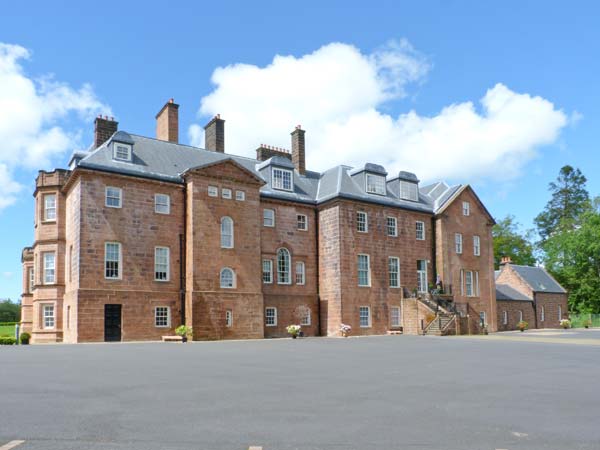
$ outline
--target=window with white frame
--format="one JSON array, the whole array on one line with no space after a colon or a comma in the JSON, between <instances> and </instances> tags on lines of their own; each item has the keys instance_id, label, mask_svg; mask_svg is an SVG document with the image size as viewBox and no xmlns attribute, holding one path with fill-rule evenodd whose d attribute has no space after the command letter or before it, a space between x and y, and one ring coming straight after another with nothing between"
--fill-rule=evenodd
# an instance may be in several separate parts
<instances>
[{"instance_id":1,"label":"window with white frame","mask_svg":"<svg viewBox=\"0 0 600 450\"><path fill-rule=\"evenodd\" d=\"M132 150L131 146L119 143L113 143L113 159L120 161L132 162Z\"/></svg>"},{"instance_id":2,"label":"window with white frame","mask_svg":"<svg viewBox=\"0 0 600 450\"><path fill-rule=\"evenodd\" d=\"M416 221L416 239L419 240L425 240L425 223L422 221Z\"/></svg>"},{"instance_id":3,"label":"window with white frame","mask_svg":"<svg viewBox=\"0 0 600 450\"><path fill-rule=\"evenodd\" d=\"M559 321L562 320L562 308L559 304L558 309L558 319Z\"/></svg>"},{"instance_id":4,"label":"window with white frame","mask_svg":"<svg viewBox=\"0 0 600 450\"><path fill-rule=\"evenodd\" d=\"M400 288L400 263L398 257L388 257L388 272L389 288Z\"/></svg>"},{"instance_id":5,"label":"window with white frame","mask_svg":"<svg viewBox=\"0 0 600 450\"><path fill-rule=\"evenodd\" d=\"M165 194L155 194L155 212L161 214L170 214L170 196Z\"/></svg>"},{"instance_id":6,"label":"window with white frame","mask_svg":"<svg viewBox=\"0 0 600 450\"><path fill-rule=\"evenodd\" d=\"M357 257L358 281L358 286L370 286L371 277L370 270L370 259L369 255L365 254L359 254Z\"/></svg>"},{"instance_id":7,"label":"window with white frame","mask_svg":"<svg viewBox=\"0 0 600 450\"><path fill-rule=\"evenodd\" d=\"M226 318L225 316L226 322L226 327L232 327L233 325L233 313L231 309L227 309L226 312Z\"/></svg>"},{"instance_id":8,"label":"window with white frame","mask_svg":"<svg viewBox=\"0 0 600 450\"><path fill-rule=\"evenodd\" d=\"M467 270L465 271L461 271L461 277L465 276L464 277L464 284L465 282L463 293L468 297L475 297L479 296L479 284L478 271L473 271Z\"/></svg>"},{"instance_id":9,"label":"window with white frame","mask_svg":"<svg viewBox=\"0 0 600 450\"><path fill-rule=\"evenodd\" d=\"M292 190L292 171L278 168L272 168L272 185L274 189L290 191Z\"/></svg>"},{"instance_id":10,"label":"window with white frame","mask_svg":"<svg viewBox=\"0 0 600 450\"><path fill-rule=\"evenodd\" d=\"M274 227L275 225L275 211L271 209L264 209L263 212L263 225L266 227Z\"/></svg>"},{"instance_id":11,"label":"window with white frame","mask_svg":"<svg viewBox=\"0 0 600 450\"><path fill-rule=\"evenodd\" d=\"M277 309L274 307L268 307L266 308L265 309L265 325L268 326L277 326Z\"/></svg>"},{"instance_id":12,"label":"window with white frame","mask_svg":"<svg viewBox=\"0 0 600 450\"><path fill-rule=\"evenodd\" d=\"M384 176L371 174L366 173L366 189L367 193L371 193L381 195L386 195L386 181Z\"/></svg>"},{"instance_id":13,"label":"window with white frame","mask_svg":"<svg viewBox=\"0 0 600 450\"><path fill-rule=\"evenodd\" d=\"M222 188L221 193L222 198L227 199L232 199L232 190L227 188Z\"/></svg>"},{"instance_id":14,"label":"window with white frame","mask_svg":"<svg viewBox=\"0 0 600 450\"><path fill-rule=\"evenodd\" d=\"M121 244L114 242L105 242L105 279L121 279Z\"/></svg>"},{"instance_id":15,"label":"window with white frame","mask_svg":"<svg viewBox=\"0 0 600 450\"><path fill-rule=\"evenodd\" d=\"M311 324L311 312L310 308L306 307L304 309L303 307L300 323L301 326L310 326Z\"/></svg>"},{"instance_id":16,"label":"window with white frame","mask_svg":"<svg viewBox=\"0 0 600 450\"><path fill-rule=\"evenodd\" d=\"M262 262L262 277L263 283L267 284L271 284L273 279L273 261L269 259L264 259Z\"/></svg>"},{"instance_id":17,"label":"window with white frame","mask_svg":"<svg viewBox=\"0 0 600 450\"><path fill-rule=\"evenodd\" d=\"M47 252L43 254L43 278L44 284L54 284L56 281L56 273L55 260L56 256L54 252Z\"/></svg>"},{"instance_id":18,"label":"window with white frame","mask_svg":"<svg viewBox=\"0 0 600 450\"><path fill-rule=\"evenodd\" d=\"M400 180L400 197L403 199L413 201L418 201L418 191L417 184L412 182Z\"/></svg>"},{"instance_id":19,"label":"window with white frame","mask_svg":"<svg viewBox=\"0 0 600 450\"><path fill-rule=\"evenodd\" d=\"M105 206L113 208L121 208L122 204L122 189L108 186L105 190Z\"/></svg>"},{"instance_id":20,"label":"window with white frame","mask_svg":"<svg viewBox=\"0 0 600 450\"><path fill-rule=\"evenodd\" d=\"M155 247L155 281L169 281L169 272L170 250L168 247Z\"/></svg>"},{"instance_id":21,"label":"window with white frame","mask_svg":"<svg viewBox=\"0 0 600 450\"><path fill-rule=\"evenodd\" d=\"M480 248L480 237L476 235L474 236L473 237L473 252L475 256L480 256L481 249Z\"/></svg>"},{"instance_id":22,"label":"window with white frame","mask_svg":"<svg viewBox=\"0 0 600 450\"><path fill-rule=\"evenodd\" d=\"M155 327L161 328L165 328L170 327L171 318L170 315L170 307L166 306L156 306L155 309Z\"/></svg>"},{"instance_id":23,"label":"window with white frame","mask_svg":"<svg viewBox=\"0 0 600 450\"><path fill-rule=\"evenodd\" d=\"M390 310L390 326L396 328L401 326L401 311L400 307L396 306L392 306Z\"/></svg>"},{"instance_id":24,"label":"window with white frame","mask_svg":"<svg viewBox=\"0 0 600 450\"><path fill-rule=\"evenodd\" d=\"M518 311L519 322L523 321L523 311L521 310Z\"/></svg>"},{"instance_id":25,"label":"window with white frame","mask_svg":"<svg viewBox=\"0 0 600 450\"><path fill-rule=\"evenodd\" d=\"M221 218L221 248L234 248L234 223L231 218L226 216L226 217Z\"/></svg>"},{"instance_id":26,"label":"window with white frame","mask_svg":"<svg viewBox=\"0 0 600 450\"><path fill-rule=\"evenodd\" d=\"M277 266L278 284L291 284L291 277L290 273L291 265L291 259L289 250L285 248L280 248L277 252Z\"/></svg>"},{"instance_id":27,"label":"window with white frame","mask_svg":"<svg viewBox=\"0 0 600 450\"><path fill-rule=\"evenodd\" d=\"M386 220L386 227L387 235L392 237L396 237L398 235L397 226L397 219L394 217L387 217Z\"/></svg>"},{"instance_id":28,"label":"window with white frame","mask_svg":"<svg viewBox=\"0 0 600 450\"><path fill-rule=\"evenodd\" d=\"M359 309L359 324L361 328L367 328L371 327L371 322L370 307L368 306L360 306Z\"/></svg>"},{"instance_id":29,"label":"window with white frame","mask_svg":"<svg viewBox=\"0 0 600 450\"><path fill-rule=\"evenodd\" d=\"M544 322L545 320L545 307L543 306L541 306L541 314L540 318L541 322Z\"/></svg>"},{"instance_id":30,"label":"window with white frame","mask_svg":"<svg viewBox=\"0 0 600 450\"><path fill-rule=\"evenodd\" d=\"M237 190L235 195L236 195L235 199L238 201L245 201L245 191Z\"/></svg>"},{"instance_id":31,"label":"window with white frame","mask_svg":"<svg viewBox=\"0 0 600 450\"><path fill-rule=\"evenodd\" d=\"M484 327L487 323L486 317L486 313L485 311L481 311L479 314L480 318L480 323L484 325Z\"/></svg>"},{"instance_id":32,"label":"window with white frame","mask_svg":"<svg viewBox=\"0 0 600 450\"><path fill-rule=\"evenodd\" d=\"M358 232L367 233L368 231L368 216L366 212L362 211L358 211L356 214L357 226L357 230Z\"/></svg>"},{"instance_id":33,"label":"window with white frame","mask_svg":"<svg viewBox=\"0 0 600 450\"><path fill-rule=\"evenodd\" d=\"M208 196L211 197L218 197L218 187L209 185L208 188Z\"/></svg>"},{"instance_id":34,"label":"window with white frame","mask_svg":"<svg viewBox=\"0 0 600 450\"><path fill-rule=\"evenodd\" d=\"M464 216L469 216L470 214L470 203L466 201L463 201L462 204L462 211Z\"/></svg>"},{"instance_id":35,"label":"window with white frame","mask_svg":"<svg viewBox=\"0 0 600 450\"><path fill-rule=\"evenodd\" d=\"M35 274L33 266L28 269L29 290L28 292L31 293L33 292L35 283Z\"/></svg>"},{"instance_id":36,"label":"window with white frame","mask_svg":"<svg viewBox=\"0 0 600 450\"><path fill-rule=\"evenodd\" d=\"M295 278L296 284L300 285L304 285L305 283L305 263L303 262L296 262L296 267Z\"/></svg>"},{"instance_id":37,"label":"window with white frame","mask_svg":"<svg viewBox=\"0 0 600 450\"><path fill-rule=\"evenodd\" d=\"M44 197L44 221L56 221L56 194L45 194Z\"/></svg>"},{"instance_id":38,"label":"window with white frame","mask_svg":"<svg viewBox=\"0 0 600 450\"><path fill-rule=\"evenodd\" d=\"M418 281L417 289L419 293L426 293L428 288L427 264L427 260L417 260L417 283Z\"/></svg>"},{"instance_id":39,"label":"window with white frame","mask_svg":"<svg viewBox=\"0 0 600 450\"><path fill-rule=\"evenodd\" d=\"M502 321L503 325L507 325L508 323L508 313L507 311L503 311L502 316Z\"/></svg>"},{"instance_id":40,"label":"window with white frame","mask_svg":"<svg viewBox=\"0 0 600 450\"><path fill-rule=\"evenodd\" d=\"M45 304L42 306L43 322L43 329L51 329L55 327L55 308L54 304Z\"/></svg>"},{"instance_id":41,"label":"window with white frame","mask_svg":"<svg viewBox=\"0 0 600 450\"><path fill-rule=\"evenodd\" d=\"M235 288L235 274L233 270L229 268L223 268L220 273L220 287L223 288L229 288L227 289Z\"/></svg>"},{"instance_id":42,"label":"window with white frame","mask_svg":"<svg viewBox=\"0 0 600 450\"><path fill-rule=\"evenodd\" d=\"M463 250L463 238L462 234L458 233L455 233L455 250L457 254L462 254Z\"/></svg>"},{"instance_id":43,"label":"window with white frame","mask_svg":"<svg viewBox=\"0 0 600 450\"><path fill-rule=\"evenodd\" d=\"M307 231L308 227L308 221L307 216L302 214L298 214L297 217L297 229L303 231Z\"/></svg>"}]
</instances>

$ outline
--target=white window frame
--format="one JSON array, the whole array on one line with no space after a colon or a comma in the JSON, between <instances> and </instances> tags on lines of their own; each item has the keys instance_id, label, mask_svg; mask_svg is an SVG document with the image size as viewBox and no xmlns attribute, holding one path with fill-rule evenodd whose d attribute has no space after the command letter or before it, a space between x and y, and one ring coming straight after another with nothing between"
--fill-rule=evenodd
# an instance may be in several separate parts
<instances>
[{"instance_id":1,"label":"white window frame","mask_svg":"<svg viewBox=\"0 0 600 450\"><path fill-rule=\"evenodd\" d=\"M307 307L302 310L303 314L300 320L300 325L303 326L310 326L311 324L311 309Z\"/></svg>"},{"instance_id":2,"label":"white window frame","mask_svg":"<svg viewBox=\"0 0 600 450\"><path fill-rule=\"evenodd\" d=\"M104 263L103 272L104 270L104 278L108 280L121 280L122 278L123 267L122 260L122 247L121 243L117 242L108 241L105 242ZM107 276L107 263L116 261L107 259L108 255L108 249L109 245L116 245L118 249L118 260L116 260L117 264L117 276L115 277L111 276Z\"/></svg>"},{"instance_id":3,"label":"white window frame","mask_svg":"<svg viewBox=\"0 0 600 450\"><path fill-rule=\"evenodd\" d=\"M473 254L476 256L480 256L481 254L481 249L480 242L481 244L480 236L476 235L474 235L473 238Z\"/></svg>"},{"instance_id":4,"label":"white window frame","mask_svg":"<svg viewBox=\"0 0 600 450\"><path fill-rule=\"evenodd\" d=\"M455 233L455 250L456 254L462 254L463 252L463 237L461 233Z\"/></svg>"},{"instance_id":5,"label":"white window frame","mask_svg":"<svg viewBox=\"0 0 600 450\"><path fill-rule=\"evenodd\" d=\"M425 226L425 222L421 221L416 221L415 224L415 233L416 240L423 241L425 240L425 233L426 235Z\"/></svg>"},{"instance_id":6,"label":"white window frame","mask_svg":"<svg viewBox=\"0 0 600 450\"><path fill-rule=\"evenodd\" d=\"M221 248L230 249L234 248L234 222L232 218L228 216L221 217L220 226L220 244Z\"/></svg>"},{"instance_id":7,"label":"white window frame","mask_svg":"<svg viewBox=\"0 0 600 450\"><path fill-rule=\"evenodd\" d=\"M275 227L275 210L266 208L264 209L263 210L263 226L266 227Z\"/></svg>"},{"instance_id":8,"label":"white window frame","mask_svg":"<svg viewBox=\"0 0 600 450\"><path fill-rule=\"evenodd\" d=\"M462 204L462 210L463 216L470 216L470 203L467 201L463 201Z\"/></svg>"},{"instance_id":9,"label":"white window frame","mask_svg":"<svg viewBox=\"0 0 600 450\"><path fill-rule=\"evenodd\" d=\"M390 327L393 328L398 328L400 327L402 322L401 317L401 307L397 306L392 306L390 309Z\"/></svg>"},{"instance_id":10,"label":"white window frame","mask_svg":"<svg viewBox=\"0 0 600 450\"><path fill-rule=\"evenodd\" d=\"M166 282L170 281L170 248L162 246L155 246L154 265L154 280L161 282ZM159 272L164 273L166 278L159 278L157 275ZM159 258L163 258L166 256L166 262L160 261L159 262ZM166 251L165 255L159 255L162 251ZM166 270L158 270L162 268L163 265Z\"/></svg>"},{"instance_id":11,"label":"white window frame","mask_svg":"<svg viewBox=\"0 0 600 450\"><path fill-rule=\"evenodd\" d=\"M156 328L171 328L171 307L161 305L154 308L154 324ZM161 320L166 319L165 324L159 324L159 319ZM161 314L159 316L159 309L164 312L165 310L167 315Z\"/></svg>"},{"instance_id":12,"label":"white window frame","mask_svg":"<svg viewBox=\"0 0 600 450\"><path fill-rule=\"evenodd\" d=\"M56 284L56 277L57 273L56 268L56 252L52 251L48 252L43 252L42 255L43 273L42 271L44 285L51 285ZM51 261L48 258L48 257L52 256Z\"/></svg>"},{"instance_id":13,"label":"white window frame","mask_svg":"<svg viewBox=\"0 0 600 450\"><path fill-rule=\"evenodd\" d=\"M562 306L560 305L558 305L558 319L560 323L560 320L562 320Z\"/></svg>"},{"instance_id":14,"label":"white window frame","mask_svg":"<svg viewBox=\"0 0 600 450\"><path fill-rule=\"evenodd\" d=\"M371 328L372 324L371 314L371 310L370 306L359 306L359 327L362 328ZM366 314L367 324L363 324L363 320L365 317L364 312L366 312Z\"/></svg>"},{"instance_id":15,"label":"white window frame","mask_svg":"<svg viewBox=\"0 0 600 450\"><path fill-rule=\"evenodd\" d=\"M541 305L540 316L540 322L545 322L545 306L543 305Z\"/></svg>"},{"instance_id":16,"label":"white window frame","mask_svg":"<svg viewBox=\"0 0 600 450\"><path fill-rule=\"evenodd\" d=\"M277 326L277 308L275 307L266 307L265 310L265 326L269 327L273 327ZM272 311L273 315L269 315L270 311ZM268 323L271 322L267 319L272 319L272 323Z\"/></svg>"},{"instance_id":17,"label":"white window frame","mask_svg":"<svg viewBox=\"0 0 600 450\"><path fill-rule=\"evenodd\" d=\"M417 260L417 280L418 282L417 287L417 291L420 293L428 293L428 277L427 260ZM424 270L420 269L420 263L424 263L421 265L425 268Z\"/></svg>"},{"instance_id":18,"label":"white window frame","mask_svg":"<svg viewBox=\"0 0 600 450\"><path fill-rule=\"evenodd\" d=\"M41 310L42 317L42 329L56 329L56 305L53 303L41 303L42 311ZM51 321L51 325L47 325L49 318ZM47 314L47 310L51 311L51 314Z\"/></svg>"},{"instance_id":19,"label":"white window frame","mask_svg":"<svg viewBox=\"0 0 600 450\"><path fill-rule=\"evenodd\" d=\"M519 315L519 322L523 321L523 311L521 310L518 311Z\"/></svg>"},{"instance_id":20,"label":"white window frame","mask_svg":"<svg viewBox=\"0 0 600 450\"><path fill-rule=\"evenodd\" d=\"M113 159L117 161L126 162L132 162L132 147L131 145L118 142L113 142ZM128 156L124 157L119 156L119 147L122 148L126 149L127 155Z\"/></svg>"},{"instance_id":21,"label":"white window frame","mask_svg":"<svg viewBox=\"0 0 600 450\"><path fill-rule=\"evenodd\" d=\"M465 280L465 293L467 297L474 297L474 280L473 271L467 270L464 272Z\"/></svg>"},{"instance_id":22,"label":"white window frame","mask_svg":"<svg viewBox=\"0 0 600 450\"><path fill-rule=\"evenodd\" d=\"M387 217L386 218L386 232L387 236L393 237L397 237L398 235L397 219L398 218L389 216Z\"/></svg>"},{"instance_id":23,"label":"white window frame","mask_svg":"<svg viewBox=\"0 0 600 450\"><path fill-rule=\"evenodd\" d=\"M366 254L357 254L357 271L358 287L371 287L371 274L370 259L370 255ZM367 279L366 284L361 284L361 272L366 272ZM361 269L361 258L363 258L363 262L366 261L366 270L363 266Z\"/></svg>"},{"instance_id":24,"label":"white window frame","mask_svg":"<svg viewBox=\"0 0 600 450\"><path fill-rule=\"evenodd\" d=\"M235 200L238 201L245 201L245 191L240 190L236 190L235 195Z\"/></svg>"},{"instance_id":25,"label":"white window frame","mask_svg":"<svg viewBox=\"0 0 600 450\"><path fill-rule=\"evenodd\" d=\"M262 279L264 284L272 284L273 282L273 260L269 259L263 259L262 262ZM268 271L265 271L265 263L268 267ZM268 282L265 278L265 275L267 275L268 273Z\"/></svg>"},{"instance_id":26,"label":"white window frame","mask_svg":"<svg viewBox=\"0 0 600 450\"><path fill-rule=\"evenodd\" d=\"M295 265L295 281L297 285L305 285L305 277L306 279L305 270L305 263L301 261L297 261Z\"/></svg>"},{"instance_id":27,"label":"white window frame","mask_svg":"<svg viewBox=\"0 0 600 450\"><path fill-rule=\"evenodd\" d=\"M226 309L225 319L227 328L231 328L233 325L233 311L230 309Z\"/></svg>"},{"instance_id":28,"label":"white window frame","mask_svg":"<svg viewBox=\"0 0 600 450\"><path fill-rule=\"evenodd\" d=\"M218 197L219 195L219 189L217 186L209 185L207 189L207 193L209 197Z\"/></svg>"},{"instance_id":29,"label":"white window frame","mask_svg":"<svg viewBox=\"0 0 600 450\"><path fill-rule=\"evenodd\" d=\"M411 201L418 201L418 188L417 183L407 181L403 180L400 180L400 198Z\"/></svg>"},{"instance_id":30,"label":"white window frame","mask_svg":"<svg viewBox=\"0 0 600 450\"><path fill-rule=\"evenodd\" d=\"M365 211L357 211L356 214L356 226L357 232L362 233L368 233L369 228L368 213Z\"/></svg>"},{"instance_id":31,"label":"white window frame","mask_svg":"<svg viewBox=\"0 0 600 450\"><path fill-rule=\"evenodd\" d=\"M365 188L366 192L371 194L382 195L382 196L386 194L386 181L385 176L374 174L367 173L365 177Z\"/></svg>"},{"instance_id":32,"label":"white window frame","mask_svg":"<svg viewBox=\"0 0 600 450\"><path fill-rule=\"evenodd\" d=\"M388 259L388 288L400 288L400 259L394 256L390 256ZM395 283L393 283L393 275L395 275ZM395 267L392 266L393 261L395 263ZM395 268L395 272L391 269Z\"/></svg>"},{"instance_id":33,"label":"white window frame","mask_svg":"<svg viewBox=\"0 0 600 450\"><path fill-rule=\"evenodd\" d=\"M508 313L505 309L504 311L503 309L502 314L503 320L502 318L503 325L508 325Z\"/></svg>"},{"instance_id":34,"label":"white window frame","mask_svg":"<svg viewBox=\"0 0 600 450\"><path fill-rule=\"evenodd\" d=\"M287 248L283 247L277 250L277 258L276 262L277 266L277 284L286 285L292 285L291 272L292 263L291 252ZM282 270L280 258L280 254L283 255L287 255L286 262L287 266L286 270ZM280 276L284 273L285 277ZM281 281L283 277L284 281Z\"/></svg>"},{"instance_id":35,"label":"white window frame","mask_svg":"<svg viewBox=\"0 0 600 450\"><path fill-rule=\"evenodd\" d=\"M167 194L155 193L155 213L159 214L170 215L170 196Z\"/></svg>"},{"instance_id":36,"label":"white window frame","mask_svg":"<svg viewBox=\"0 0 600 450\"><path fill-rule=\"evenodd\" d=\"M271 172L272 180L272 185L273 189L288 191L293 191L293 172L290 170L274 167L273 167Z\"/></svg>"},{"instance_id":37,"label":"white window frame","mask_svg":"<svg viewBox=\"0 0 600 450\"><path fill-rule=\"evenodd\" d=\"M236 287L236 274L234 270L228 267L225 267L220 270L219 277L219 284L220 288L225 289L235 289ZM232 279L231 280L231 286L224 285L223 282L223 275L225 271L227 271L231 272Z\"/></svg>"},{"instance_id":38,"label":"white window frame","mask_svg":"<svg viewBox=\"0 0 600 450\"><path fill-rule=\"evenodd\" d=\"M224 199L232 199L232 190L229 188L222 188L221 191L221 197Z\"/></svg>"},{"instance_id":39,"label":"white window frame","mask_svg":"<svg viewBox=\"0 0 600 450\"><path fill-rule=\"evenodd\" d=\"M123 200L122 189L117 187L111 186L106 186L105 189L105 207L112 208L122 208ZM117 199L118 201L118 205L110 205L109 203L109 199ZM114 193L111 195L109 195L109 190L114 190ZM114 194L118 193L118 196L114 195Z\"/></svg>"},{"instance_id":40,"label":"white window frame","mask_svg":"<svg viewBox=\"0 0 600 450\"><path fill-rule=\"evenodd\" d=\"M307 215L303 214L297 214L297 229L301 231L307 231L308 229L308 219Z\"/></svg>"},{"instance_id":41,"label":"white window frame","mask_svg":"<svg viewBox=\"0 0 600 450\"><path fill-rule=\"evenodd\" d=\"M480 321L483 320L483 323L484 325L488 323L487 320L487 315L485 311L480 311L479 316Z\"/></svg>"},{"instance_id":42,"label":"white window frame","mask_svg":"<svg viewBox=\"0 0 600 450\"><path fill-rule=\"evenodd\" d=\"M44 215L43 222L56 222L57 218L57 196L54 192L50 194L43 194L44 206ZM49 200L53 198L53 204L49 206Z\"/></svg>"},{"instance_id":43,"label":"white window frame","mask_svg":"<svg viewBox=\"0 0 600 450\"><path fill-rule=\"evenodd\" d=\"M34 266L32 266L28 268L28 293L32 293L34 289L35 283L35 273Z\"/></svg>"}]
</instances>

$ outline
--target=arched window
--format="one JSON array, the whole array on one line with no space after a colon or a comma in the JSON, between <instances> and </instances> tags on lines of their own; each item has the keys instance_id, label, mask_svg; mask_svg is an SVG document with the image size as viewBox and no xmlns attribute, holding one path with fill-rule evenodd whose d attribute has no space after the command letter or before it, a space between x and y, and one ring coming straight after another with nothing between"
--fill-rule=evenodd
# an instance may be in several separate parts
<instances>
[{"instance_id":1,"label":"arched window","mask_svg":"<svg viewBox=\"0 0 600 450\"><path fill-rule=\"evenodd\" d=\"M235 273L232 269L228 268L223 268L220 273L220 287L223 288L235 288Z\"/></svg>"},{"instance_id":2,"label":"arched window","mask_svg":"<svg viewBox=\"0 0 600 450\"><path fill-rule=\"evenodd\" d=\"M233 220L229 217L226 216L221 219L221 248L234 248L234 229Z\"/></svg>"},{"instance_id":3,"label":"arched window","mask_svg":"<svg viewBox=\"0 0 600 450\"><path fill-rule=\"evenodd\" d=\"M291 282L290 269L291 265L290 256L290 252L285 248L280 248L277 252L277 264L278 284L290 284Z\"/></svg>"}]
</instances>

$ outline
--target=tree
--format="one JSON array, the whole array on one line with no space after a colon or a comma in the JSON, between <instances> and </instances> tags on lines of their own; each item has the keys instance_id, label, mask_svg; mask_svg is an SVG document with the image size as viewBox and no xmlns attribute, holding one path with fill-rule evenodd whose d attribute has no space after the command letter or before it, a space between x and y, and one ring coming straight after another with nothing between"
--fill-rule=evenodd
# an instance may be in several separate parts
<instances>
[{"instance_id":1,"label":"tree","mask_svg":"<svg viewBox=\"0 0 600 450\"><path fill-rule=\"evenodd\" d=\"M544 245L544 260L545 266L549 271L569 292L569 305L571 311L579 312L600 313L600 213L596 210L590 210L581 216L579 226L574 229L556 233L549 237Z\"/></svg>"},{"instance_id":2,"label":"tree","mask_svg":"<svg viewBox=\"0 0 600 450\"><path fill-rule=\"evenodd\" d=\"M503 219L498 221L492 229L494 252L494 265L497 270L499 267L501 258L508 255L515 264L526 265L534 265L536 261L533 253L534 247L531 241L531 231L525 232L524 234L520 232L520 224L516 222L514 216L508 215Z\"/></svg>"},{"instance_id":3,"label":"tree","mask_svg":"<svg viewBox=\"0 0 600 450\"><path fill-rule=\"evenodd\" d=\"M20 319L20 303L14 303L9 299L4 300L0 300L0 322L18 322Z\"/></svg>"},{"instance_id":4,"label":"tree","mask_svg":"<svg viewBox=\"0 0 600 450\"><path fill-rule=\"evenodd\" d=\"M583 213L587 211L591 208L590 198L585 186L587 179L579 169L574 169L571 165L566 165L561 168L556 181L549 184L549 189L552 195L543 212L538 215L534 220L537 227L537 231L541 238L542 248L545 241L554 233L559 233L563 231L573 229L578 223Z\"/></svg>"}]
</instances>

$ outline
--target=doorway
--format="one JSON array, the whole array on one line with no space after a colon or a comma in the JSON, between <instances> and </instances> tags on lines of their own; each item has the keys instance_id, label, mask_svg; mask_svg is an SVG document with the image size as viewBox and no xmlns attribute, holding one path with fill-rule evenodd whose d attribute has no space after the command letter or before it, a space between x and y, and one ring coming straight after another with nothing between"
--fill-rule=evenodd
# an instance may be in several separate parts
<instances>
[{"instance_id":1,"label":"doorway","mask_svg":"<svg viewBox=\"0 0 600 450\"><path fill-rule=\"evenodd\" d=\"M112 342L121 341L121 304L105 304L104 313L104 338L105 342Z\"/></svg>"}]
</instances>

